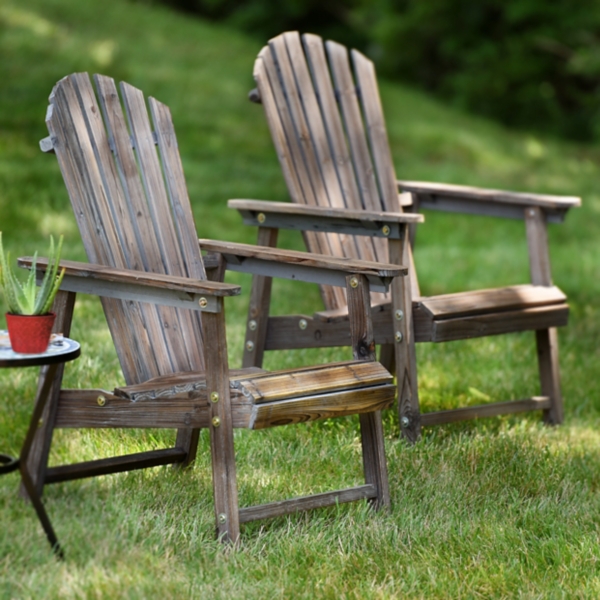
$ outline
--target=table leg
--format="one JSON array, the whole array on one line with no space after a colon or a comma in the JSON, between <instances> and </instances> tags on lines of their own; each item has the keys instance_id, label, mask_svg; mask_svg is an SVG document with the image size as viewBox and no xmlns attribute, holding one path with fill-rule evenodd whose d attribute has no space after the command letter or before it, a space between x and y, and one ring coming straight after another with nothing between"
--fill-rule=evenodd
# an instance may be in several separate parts
<instances>
[{"instance_id":1,"label":"table leg","mask_svg":"<svg viewBox=\"0 0 600 600\"><path fill-rule=\"evenodd\" d=\"M0 475L4 474L9 473L17 469L19 465L19 459L6 454L0 454Z\"/></svg>"},{"instance_id":2,"label":"table leg","mask_svg":"<svg viewBox=\"0 0 600 600\"><path fill-rule=\"evenodd\" d=\"M62 559L64 555L45 509L42 501L27 467L29 454L32 446L36 431L46 403L48 399L50 391L58 365L43 366L41 371L42 383L39 387L27 435L23 444L19 461L19 465L22 481L33 505L51 546L56 555Z\"/></svg>"}]
</instances>

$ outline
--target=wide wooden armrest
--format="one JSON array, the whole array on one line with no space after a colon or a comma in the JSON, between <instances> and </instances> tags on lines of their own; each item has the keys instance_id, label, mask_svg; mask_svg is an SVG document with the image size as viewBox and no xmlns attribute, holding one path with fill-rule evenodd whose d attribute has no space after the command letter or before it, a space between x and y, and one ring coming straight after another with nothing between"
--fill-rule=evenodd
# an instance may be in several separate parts
<instances>
[{"instance_id":1,"label":"wide wooden armrest","mask_svg":"<svg viewBox=\"0 0 600 600\"><path fill-rule=\"evenodd\" d=\"M380 263L347 258L341 258L311 253L237 243L199 239L201 250L221 254L226 262L226 267L231 270L279 278L292 279L314 283L345 286L347 275L365 275L370 282L372 291L386 291L393 277L406 275L408 271L407 267L398 265Z\"/></svg>"},{"instance_id":2,"label":"wide wooden armrest","mask_svg":"<svg viewBox=\"0 0 600 600\"><path fill-rule=\"evenodd\" d=\"M299 205L292 203L242 199L233 199L228 201L228 207L239 211L246 225L309 231L331 232L399 239L404 237L407 224L421 223L424 219L422 215L407 213L399 213Z\"/></svg>"},{"instance_id":3,"label":"wide wooden armrest","mask_svg":"<svg viewBox=\"0 0 600 600\"><path fill-rule=\"evenodd\" d=\"M528 207L539 207L545 212L549 221L562 222L568 210L581 205L581 198L573 196L562 196L508 191L440 183L413 181L396 181L400 192L410 192L418 196L419 208L426 208L434 210L444 210L450 212L462 212L512 218L524 218L524 210Z\"/></svg>"},{"instance_id":4,"label":"wide wooden armrest","mask_svg":"<svg viewBox=\"0 0 600 600\"><path fill-rule=\"evenodd\" d=\"M241 286L208 280L197 280L184 277L125 269L119 269L96 264L62 260L58 265L66 270L60 289L67 291L86 293L104 297L108 297L181 307L212 312L216 310L218 297L240 295ZM48 266L48 258L37 258L36 269L42 276ZM33 257L20 257L18 261L19 267L32 268Z\"/></svg>"}]
</instances>

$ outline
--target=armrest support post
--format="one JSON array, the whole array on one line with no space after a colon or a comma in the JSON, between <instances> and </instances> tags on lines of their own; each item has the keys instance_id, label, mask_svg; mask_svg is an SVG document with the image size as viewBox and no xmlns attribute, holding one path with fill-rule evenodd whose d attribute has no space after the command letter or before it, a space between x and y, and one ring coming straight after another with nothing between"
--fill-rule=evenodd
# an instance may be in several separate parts
<instances>
[{"instance_id":1,"label":"armrest support post","mask_svg":"<svg viewBox=\"0 0 600 600\"><path fill-rule=\"evenodd\" d=\"M547 231L546 216L543 210L539 207L532 206L525 209L525 220L530 266L531 280L534 285L540 285L551 286L552 282Z\"/></svg>"},{"instance_id":2,"label":"armrest support post","mask_svg":"<svg viewBox=\"0 0 600 600\"><path fill-rule=\"evenodd\" d=\"M253 275L246 330L242 367L246 368L254 366L261 367L263 362L272 286L272 277L261 275ZM277 247L278 229L263 227L258 227L257 246Z\"/></svg>"}]
</instances>

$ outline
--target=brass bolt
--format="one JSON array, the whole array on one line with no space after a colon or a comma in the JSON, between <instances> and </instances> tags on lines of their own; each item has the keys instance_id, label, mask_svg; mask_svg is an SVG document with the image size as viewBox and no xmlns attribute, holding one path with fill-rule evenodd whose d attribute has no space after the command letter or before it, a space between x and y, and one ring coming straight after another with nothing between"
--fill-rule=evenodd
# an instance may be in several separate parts
<instances>
[{"instance_id":1,"label":"brass bolt","mask_svg":"<svg viewBox=\"0 0 600 600\"><path fill-rule=\"evenodd\" d=\"M266 218L265 214L261 212L261 213L258 214L257 217L258 222L262 224L263 223L265 222Z\"/></svg>"},{"instance_id":2,"label":"brass bolt","mask_svg":"<svg viewBox=\"0 0 600 600\"><path fill-rule=\"evenodd\" d=\"M248 327L251 331L255 331L257 328L257 321L255 320L250 320L248 323Z\"/></svg>"},{"instance_id":3,"label":"brass bolt","mask_svg":"<svg viewBox=\"0 0 600 600\"><path fill-rule=\"evenodd\" d=\"M252 351L254 348L254 342L249 340L248 339L245 346L247 351Z\"/></svg>"},{"instance_id":4,"label":"brass bolt","mask_svg":"<svg viewBox=\"0 0 600 600\"><path fill-rule=\"evenodd\" d=\"M353 276L350 280L350 286L353 288L357 288L359 284L358 278L355 276Z\"/></svg>"},{"instance_id":5,"label":"brass bolt","mask_svg":"<svg viewBox=\"0 0 600 600\"><path fill-rule=\"evenodd\" d=\"M299 327L302 331L303 330L307 329L308 324L306 320L307 319L300 319L299 322Z\"/></svg>"},{"instance_id":6,"label":"brass bolt","mask_svg":"<svg viewBox=\"0 0 600 600\"><path fill-rule=\"evenodd\" d=\"M401 343L403 340L403 336L402 332L398 331L396 331L395 336L395 340L397 343Z\"/></svg>"},{"instance_id":7,"label":"brass bolt","mask_svg":"<svg viewBox=\"0 0 600 600\"><path fill-rule=\"evenodd\" d=\"M201 297L199 300L199 306L202 308L206 308L208 304L208 300L204 297Z\"/></svg>"},{"instance_id":8,"label":"brass bolt","mask_svg":"<svg viewBox=\"0 0 600 600\"><path fill-rule=\"evenodd\" d=\"M106 398L103 396L98 396L97 399L97 404L101 407L105 406L106 402Z\"/></svg>"},{"instance_id":9,"label":"brass bolt","mask_svg":"<svg viewBox=\"0 0 600 600\"><path fill-rule=\"evenodd\" d=\"M384 225L381 230L383 235L385 236L389 236L390 232L390 228L388 225Z\"/></svg>"},{"instance_id":10,"label":"brass bolt","mask_svg":"<svg viewBox=\"0 0 600 600\"><path fill-rule=\"evenodd\" d=\"M395 316L396 320L400 321L402 320L404 315L402 310L396 310L395 312Z\"/></svg>"},{"instance_id":11,"label":"brass bolt","mask_svg":"<svg viewBox=\"0 0 600 600\"><path fill-rule=\"evenodd\" d=\"M221 423L221 419L217 416L216 416L212 418L212 425L216 428L218 428L219 427Z\"/></svg>"},{"instance_id":12,"label":"brass bolt","mask_svg":"<svg viewBox=\"0 0 600 600\"><path fill-rule=\"evenodd\" d=\"M225 524L227 521L227 517L224 513L220 513L218 516L218 520L219 524Z\"/></svg>"},{"instance_id":13,"label":"brass bolt","mask_svg":"<svg viewBox=\"0 0 600 600\"><path fill-rule=\"evenodd\" d=\"M210 399L213 403L217 403L219 400L219 396L218 392L215 391L210 394Z\"/></svg>"}]
</instances>

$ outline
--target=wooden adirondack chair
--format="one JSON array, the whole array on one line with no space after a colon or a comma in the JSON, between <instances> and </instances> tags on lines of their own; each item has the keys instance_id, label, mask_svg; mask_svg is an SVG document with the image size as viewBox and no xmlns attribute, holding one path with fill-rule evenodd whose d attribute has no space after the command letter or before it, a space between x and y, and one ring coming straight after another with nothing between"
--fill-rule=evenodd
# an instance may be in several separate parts
<instances>
[{"instance_id":1,"label":"wooden adirondack chair","mask_svg":"<svg viewBox=\"0 0 600 600\"><path fill-rule=\"evenodd\" d=\"M526 226L532 284L426 297L420 295L415 269L411 267L412 309L407 315L397 311L401 300L394 293L372 297L376 343L383 345L382 363L393 368L392 349L402 347L396 354L405 366L397 364L400 422L404 436L414 440L419 436L420 426L529 410L543 410L545 422L559 423L563 420L556 327L567 324L568 312L565 295L552 284L547 243L546 222L561 222L569 208L580 204L580 198L506 192L451 185L396 181L373 63L355 49L349 54L345 47L332 41L325 43L316 35L287 32L272 39L260 52L253 68L257 89L250 92L250 99L262 104L293 204L233 199L228 205L240 211L245 223L259 226L259 244L275 245L278 228L302 229L308 250L327 254L413 265L410 245L402 257L392 223L403 223L398 213L424 208L523 219ZM524 399L429 413L420 413L414 356L414 342L441 342L527 330L535 330L542 395ZM269 283L260 277L254 283L243 366L261 366L264 350L343 345L348 343L346 299L342 290L321 289L326 310L309 317L303 315L268 317ZM409 320L409 340L398 334L399 319ZM409 362L405 361L407 342Z\"/></svg>"},{"instance_id":2,"label":"wooden adirondack chair","mask_svg":"<svg viewBox=\"0 0 600 600\"><path fill-rule=\"evenodd\" d=\"M394 402L395 388L391 376L375 359L369 303L369 288L386 290L393 278L408 271L403 267L204 240L197 239L169 107L148 97L149 114L142 91L122 82L119 95L113 79L95 75L96 93L86 72L65 77L53 88L47 118L50 137L41 141L42 149L56 153L90 263L61 262L67 269L55 308L59 314L57 328L69 334L76 292L100 295L127 385L110 392L100 389L62 389L59 372L28 466L41 490L44 484L171 463L188 465L194 458L200 428L210 429L216 526L220 539L237 541L240 523L363 498L378 508L390 504L380 411ZM219 281L229 266L237 270L270 274L305 281L330 281L347 288L355 360L270 373L256 368L232 371L228 368L223 299L240 293L240 287ZM242 509L238 507L233 427L256 429L359 413L366 484L341 490ZM56 427L75 428L177 428L176 446L138 454L47 468L47 459L53 431ZM211 253L213 281L206 277L200 246ZM32 261L24 258L20 263L27 267Z\"/></svg>"}]
</instances>

